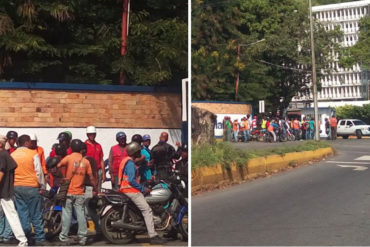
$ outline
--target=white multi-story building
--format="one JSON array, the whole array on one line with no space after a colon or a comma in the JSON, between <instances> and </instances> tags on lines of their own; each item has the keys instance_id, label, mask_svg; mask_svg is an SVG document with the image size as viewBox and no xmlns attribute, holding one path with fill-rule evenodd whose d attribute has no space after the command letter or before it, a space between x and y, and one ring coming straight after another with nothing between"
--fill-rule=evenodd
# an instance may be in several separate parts
<instances>
[{"instance_id":1,"label":"white multi-story building","mask_svg":"<svg viewBox=\"0 0 370 247\"><path fill-rule=\"evenodd\" d=\"M355 64L352 69L343 68L338 65L338 59L334 60L336 61L329 65L332 69L332 73L323 76L320 81L322 86L321 92L318 93L318 101L356 101L366 99L368 99L368 91L367 74L362 72L359 64ZM359 35L359 22L362 17L369 15L370 7L370 0L363 0L361 1L357 1L335 4L316 6L312 8L314 17L318 20L325 26L326 30L332 30L338 25L343 32L344 36L341 45L345 47L353 46L358 41ZM295 98L293 101L305 101L307 102L313 99L312 93L309 95ZM338 54L331 54L336 58L338 57Z\"/></svg>"}]
</instances>

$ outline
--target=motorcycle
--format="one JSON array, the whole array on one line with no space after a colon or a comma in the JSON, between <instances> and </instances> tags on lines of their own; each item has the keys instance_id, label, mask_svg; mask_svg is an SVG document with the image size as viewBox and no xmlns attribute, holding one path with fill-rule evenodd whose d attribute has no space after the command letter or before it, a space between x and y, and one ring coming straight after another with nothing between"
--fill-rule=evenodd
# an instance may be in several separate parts
<instances>
[{"instance_id":1,"label":"motorcycle","mask_svg":"<svg viewBox=\"0 0 370 247\"><path fill-rule=\"evenodd\" d=\"M266 130L264 129L258 130L260 129L253 129L250 134L250 136L252 140L263 141L265 140Z\"/></svg>"},{"instance_id":2,"label":"motorcycle","mask_svg":"<svg viewBox=\"0 0 370 247\"><path fill-rule=\"evenodd\" d=\"M133 202L123 193L117 192L110 190L105 190L103 195L101 195L105 203L100 215L101 219L101 226L102 232L107 240L114 244L126 244L132 241L137 234L142 234L147 232L146 226L141 212ZM183 236L183 240L187 240L188 236L188 203L182 190L186 188L185 183L177 177L170 182L162 181L153 187L149 195L144 197L152 209L155 229L157 231L170 231L174 228Z\"/></svg>"},{"instance_id":3,"label":"motorcycle","mask_svg":"<svg viewBox=\"0 0 370 247\"><path fill-rule=\"evenodd\" d=\"M52 191L42 190L40 194L41 194L43 198L42 217L43 217L45 237L47 240L51 240L55 237L61 232L62 228L62 207L60 202L56 198L56 191L53 191L52 187ZM70 229L70 233L75 234L78 232L78 226L77 217L73 209L71 228Z\"/></svg>"}]
</instances>

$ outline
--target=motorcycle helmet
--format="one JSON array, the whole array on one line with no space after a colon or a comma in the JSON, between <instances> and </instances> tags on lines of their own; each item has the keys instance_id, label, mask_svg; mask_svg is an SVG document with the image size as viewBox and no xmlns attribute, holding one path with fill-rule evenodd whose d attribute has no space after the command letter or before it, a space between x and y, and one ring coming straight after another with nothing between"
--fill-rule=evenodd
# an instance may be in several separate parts
<instances>
[{"instance_id":1,"label":"motorcycle helmet","mask_svg":"<svg viewBox=\"0 0 370 247\"><path fill-rule=\"evenodd\" d=\"M188 145L186 144L182 144L181 149L182 152L188 152Z\"/></svg>"},{"instance_id":2,"label":"motorcycle helmet","mask_svg":"<svg viewBox=\"0 0 370 247\"><path fill-rule=\"evenodd\" d=\"M61 141L59 142L66 141L70 141L71 138L70 138L69 134L65 132L61 132L61 134L60 132L57 138L57 140Z\"/></svg>"},{"instance_id":3,"label":"motorcycle helmet","mask_svg":"<svg viewBox=\"0 0 370 247\"><path fill-rule=\"evenodd\" d=\"M126 134L123 132L118 132L116 135L116 141L117 141L122 138L126 138Z\"/></svg>"},{"instance_id":4,"label":"motorcycle helmet","mask_svg":"<svg viewBox=\"0 0 370 247\"><path fill-rule=\"evenodd\" d=\"M17 139L18 137L18 136L17 132L13 131L9 131L6 136L8 140L11 139Z\"/></svg>"},{"instance_id":5,"label":"motorcycle helmet","mask_svg":"<svg viewBox=\"0 0 370 247\"><path fill-rule=\"evenodd\" d=\"M86 130L86 133L89 134L96 134L96 128L93 126L88 126Z\"/></svg>"},{"instance_id":6,"label":"motorcycle helmet","mask_svg":"<svg viewBox=\"0 0 370 247\"><path fill-rule=\"evenodd\" d=\"M126 149L129 156L133 156L136 153L141 150L141 148L140 144L139 144L136 142L132 142L128 144L127 143Z\"/></svg>"},{"instance_id":7,"label":"motorcycle helmet","mask_svg":"<svg viewBox=\"0 0 370 247\"><path fill-rule=\"evenodd\" d=\"M140 144L141 144L142 140L142 136L138 134L134 134L136 135L133 135L131 140L132 142L136 142Z\"/></svg>"},{"instance_id":8,"label":"motorcycle helmet","mask_svg":"<svg viewBox=\"0 0 370 247\"><path fill-rule=\"evenodd\" d=\"M145 134L142 139L142 141L144 141L151 140L151 139L150 135L146 134Z\"/></svg>"},{"instance_id":9,"label":"motorcycle helmet","mask_svg":"<svg viewBox=\"0 0 370 247\"><path fill-rule=\"evenodd\" d=\"M46 163L46 168L49 170L57 166L57 165L60 161L61 159L58 157L53 157L49 159L48 159Z\"/></svg>"},{"instance_id":10,"label":"motorcycle helmet","mask_svg":"<svg viewBox=\"0 0 370 247\"><path fill-rule=\"evenodd\" d=\"M67 155L67 148L62 144L56 144L55 147L55 151L56 155L63 157Z\"/></svg>"},{"instance_id":11,"label":"motorcycle helmet","mask_svg":"<svg viewBox=\"0 0 370 247\"><path fill-rule=\"evenodd\" d=\"M80 152L82 148L82 141L78 139L75 139L71 141L71 148L73 152Z\"/></svg>"}]
</instances>

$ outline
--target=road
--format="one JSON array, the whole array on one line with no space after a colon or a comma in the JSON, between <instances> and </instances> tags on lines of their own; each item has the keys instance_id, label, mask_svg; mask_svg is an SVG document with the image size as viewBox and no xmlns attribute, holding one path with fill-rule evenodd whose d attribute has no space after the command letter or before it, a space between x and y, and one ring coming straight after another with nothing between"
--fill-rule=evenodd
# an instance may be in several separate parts
<instances>
[{"instance_id":1,"label":"road","mask_svg":"<svg viewBox=\"0 0 370 247\"><path fill-rule=\"evenodd\" d=\"M370 168L370 139L355 140L355 139L334 141L333 146L337 149L338 155L318 163L297 168L267 178L263 178L228 188L224 190L206 193L192 198L192 245L262 245L266 246L277 245L293 246L310 245L345 245L349 246L370 245Z\"/></svg>"}]
</instances>

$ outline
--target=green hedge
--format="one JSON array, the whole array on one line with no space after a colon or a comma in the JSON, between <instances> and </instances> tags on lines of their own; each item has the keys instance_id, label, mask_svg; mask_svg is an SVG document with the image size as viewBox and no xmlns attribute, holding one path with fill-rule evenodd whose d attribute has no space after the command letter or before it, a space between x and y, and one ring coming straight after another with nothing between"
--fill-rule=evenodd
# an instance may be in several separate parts
<instances>
[{"instance_id":1,"label":"green hedge","mask_svg":"<svg viewBox=\"0 0 370 247\"><path fill-rule=\"evenodd\" d=\"M242 166L246 164L248 160L253 158L262 157L275 154L282 155L293 152L309 151L313 151L322 148L330 147L329 143L325 141L316 142L314 141L308 141L295 146L283 146L278 148L274 148L261 150L247 150L247 151L235 148L228 142L218 142L214 144L208 144L196 146L192 146L192 168L195 168L205 166L211 166L221 164L225 167L228 167L230 164L235 162L237 165Z\"/></svg>"},{"instance_id":2,"label":"green hedge","mask_svg":"<svg viewBox=\"0 0 370 247\"><path fill-rule=\"evenodd\" d=\"M370 104L366 104L362 106L358 106L346 105L341 107L337 107L336 110L336 115L338 119L359 119L363 121L368 124L370 123Z\"/></svg>"}]
</instances>

